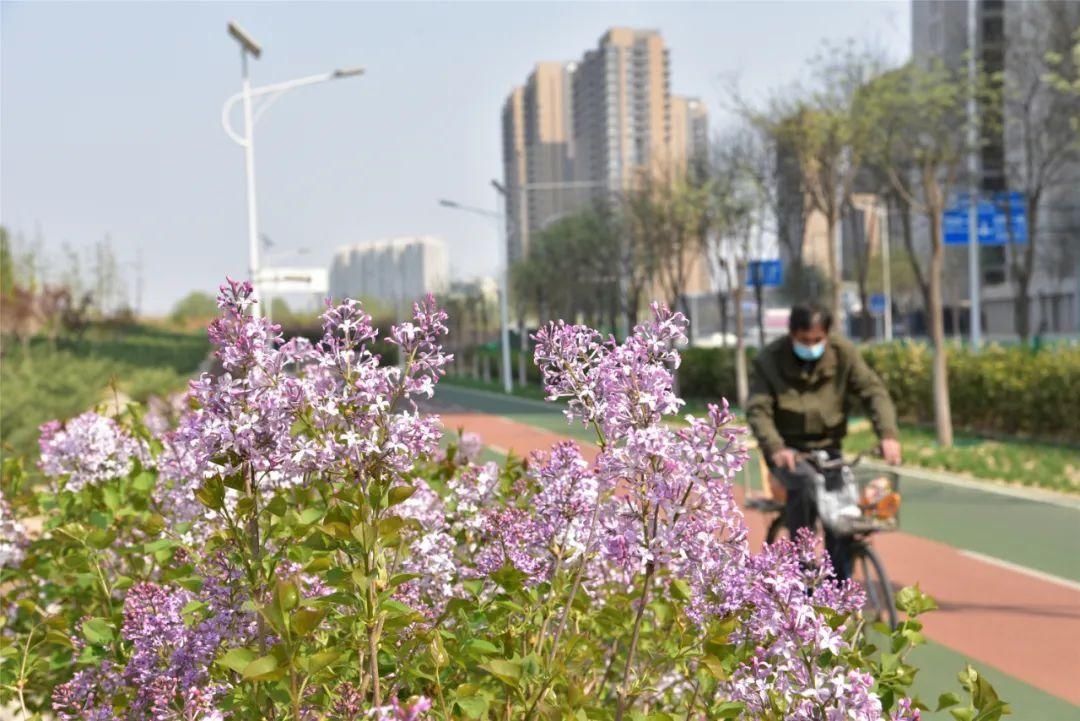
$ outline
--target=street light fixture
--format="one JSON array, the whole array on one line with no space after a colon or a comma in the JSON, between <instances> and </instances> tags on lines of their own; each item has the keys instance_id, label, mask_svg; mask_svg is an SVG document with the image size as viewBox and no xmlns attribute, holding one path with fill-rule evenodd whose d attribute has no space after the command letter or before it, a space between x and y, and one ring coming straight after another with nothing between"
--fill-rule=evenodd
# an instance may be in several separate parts
<instances>
[{"instance_id":1,"label":"street light fixture","mask_svg":"<svg viewBox=\"0 0 1080 721\"><path fill-rule=\"evenodd\" d=\"M503 256L500 270L499 291L500 339L502 362L502 380L505 393L510 394L513 388L510 364L508 307L508 258L505 241L505 189L493 179L492 184L496 190L498 200L503 209L498 212L462 204L452 200L442 199L438 201L440 206L480 215L495 220L497 225L499 244L502 249Z\"/></svg>"},{"instance_id":2,"label":"street light fixture","mask_svg":"<svg viewBox=\"0 0 1080 721\"><path fill-rule=\"evenodd\" d=\"M239 43L241 51L242 90L225 101L222 112L222 124L228 136L244 149L247 190L248 240L249 250L249 274L253 285L255 298L259 300L258 286L259 258L260 254L254 165L254 124L264 111L285 92L303 86L361 75L365 69L358 67L346 68L251 89L248 71L248 55L258 60L263 49L251 36L234 22L228 22L228 33ZM242 136L233 130L230 121L230 114L234 104L243 101L244 131ZM253 100L266 97L259 108L255 110ZM255 304L252 311L257 317L260 313L260 306Z\"/></svg>"}]
</instances>

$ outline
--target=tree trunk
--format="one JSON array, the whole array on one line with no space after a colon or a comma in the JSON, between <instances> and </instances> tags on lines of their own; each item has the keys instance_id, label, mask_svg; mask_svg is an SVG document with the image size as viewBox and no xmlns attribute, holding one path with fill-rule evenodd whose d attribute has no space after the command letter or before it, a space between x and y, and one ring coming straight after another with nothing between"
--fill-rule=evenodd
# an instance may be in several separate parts
<instances>
[{"instance_id":1,"label":"tree trunk","mask_svg":"<svg viewBox=\"0 0 1080 721\"><path fill-rule=\"evenodd\" d=\"M872 336L871 330L873 325L872 321L872 317L869 310L869 296L867 290L865 280L860 285L859 291L861 307L860 320L860 337L864 342L871 340Z\"/></svg>"},{"instance_id":2,"label":"tree trunk","mask_svg":"<svg viewBox=\"0 0 1080 721\"><path fill-rule=\"evenodd\" d=\"M626 331L628 336L632 333L634 328L637 324L637 311L640 301L640 291L635 291L631 293L628 293L627 302L624 312L626 325Z\"/></svg>"},{"instance_id":3,"label":"tree trunk","mask_svg":"<svg viewBox=\"0 0 1080 721\"><path fill-rule=\"evenodd\" d=\"M678 296L680 306L684 315L688 320L686 333L689 345L693 345L694 338L693 333L693 323L691 322L691 313L688 296L684 293L680 293Z\"/></svg>"},{"instance_id":4,"label":"tree trunk","mask_svg":"<svg viewBox=\"0 0 1080 721\"><path fill-rule=\"evenodd\" d=\"M834 322L838 324L842 323L842 270L839 264L839 260L836 250L836 233L838 221L835 213L829 213L827 218L828 252L827 256L829 261L827 266L830 274L831 292L830 304Z\"/></svg>"},{"instance_id":5,"label":"tree trunk","mask_svg":"<svg viewBox=\"0 0 1080 721\"><path fill-rule=\"evenodd\" d=\"M721 346L726 349L728 346L727 340L728 330L728 291L717 291L718 308L720 316L719 318L721 337Z\"/></svg>"},{"instance_id":6,"label":"tree trunk","mask_svg":"<svg viewBox=\"0 0 1080 721\"><path fill-rule=\"evenodd\" d=\"M765 338L763 300L763 290L760 275L760 264L758 268L754 291L756 304L756 317L758 330L759 348L764 348L765 344Z\"/></svg>"},{"instance_id":7,"label":"tree trunk","mask_svg":"<svg viewBox=\"0 0 1080 721\"><path fill-rule=\"evenodd\" d=\"M736 390L736 402L739 407L745 409L749 393L749 385L746 352L744 337L744 323L742 309L743 286L741 282L736 285L734 293L735 317L735 332L736 336L735 355Z\"/></svg>"},{"instance_id":8,"label":"tree trunk","mask_svg":"<svg viewBox=\"0 0 1080 721\"><path fill-rule=\"evenodd\" d=\"M924 310L929 314L930 298L929 286L915 250L911 219L911 205L900 198L898 201L900 213L904 245L908 255L909 262L911 266L923 300Z\"/></svg>"},{"instance_id":9,"label":"tree trunk","mask_svg":"<svg viewBox=\"0 0 1080 721\"><path fill-rule=\"evenodd\" d=\"M524 388L527 383L527 365L529 346L524 310L522 310L519 315L518 327L519 331L518 377L519 386Z\"/></svg>"},{"instance_id":10,"label":"tree trunk","mask_svg":"<svg viewBox=\"0 0 1080 721\"><path fill-rule=\"evenodd\" d=\"M1024 249L1024 262L1022 267L1015 263L1013 269L1016 281L1016 301L1014 306L1016 331L1022 343L1027 343L1031 335L1031 328L1030 311L1031 307L1030 290L1030 283L1033 270L1036 235L1038 223L1038 197L1028 198L1027 207L1027 243Z\"/></svg>"},{"instance_id":11,"label":"tree trunk","mask_svg":"<svg viewBox=\"0 0 1080 721\"><path fill-rule=\"evenodd\" d=\"M929 276L929 324L934 353L932 369L932 381L935 423L938 444L943 447L951 447L953 443L953 433L948 382L947 350L945 339L942 294L942 275L944 263L944 252L941 234L942 213L940 208L934 208L927 214L931 229L932 252Z\"/></svg>"}]
</instances>

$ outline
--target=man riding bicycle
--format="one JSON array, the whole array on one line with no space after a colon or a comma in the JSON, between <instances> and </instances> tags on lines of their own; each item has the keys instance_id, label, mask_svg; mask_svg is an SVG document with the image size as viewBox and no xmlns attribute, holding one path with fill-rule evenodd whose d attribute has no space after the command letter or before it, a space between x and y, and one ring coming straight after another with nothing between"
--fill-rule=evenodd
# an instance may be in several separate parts
<instances>
[{"instance_id":1,"label":"man riding bicycle","mask_svg":"<svg viewBox=\"0 0 1080 721\"><path fill-rule=\"evenodd\" d=\"M895 465L901 462L901 448L898 439L895 408L881 379L865 362L851 341L830 333L832 318L828 310L813 303L793 305L789 320L789 334L764 347L754 361L747 411L747 418L771 472L786 488L785 522L792 538L801 527L814 528L817 518L814 480L818 471L800 455L824 449L831 458L840 458L842 440L847 432L847 398L855 395L862 400L880 442L880 450L885 462ZM851 575L850 537L833 534L826 527L825 544L838 578L842 580Z\"/></svg>"}]
</instances>

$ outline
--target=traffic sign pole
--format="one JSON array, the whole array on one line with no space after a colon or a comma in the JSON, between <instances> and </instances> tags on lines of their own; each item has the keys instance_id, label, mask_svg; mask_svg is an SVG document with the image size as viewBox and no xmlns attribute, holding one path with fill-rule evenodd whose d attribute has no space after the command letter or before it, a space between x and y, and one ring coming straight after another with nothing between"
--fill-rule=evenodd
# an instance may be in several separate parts
<instances>
[{"instance_id":1,"label":"traffic sign pole","mask_svg":"<svg viewBox=\"0 0 1080 721\"><path fill-rule=\"evenodd\" d=\"M879 212L879 232L881 240L881 249L883 261L883 293L885 300L885 310L883 316L883 323L884 337L886 341L893 341L892 297L891 282L891 256L889 240L889 233L887 207L880 207Z\"/></svg>"},{"instance_id":2,"label":"traffic sign pole","mask_svg":"<svg viewBox=\"0 0 1080 721\"><path fill-rule=\"evenodd\" d=\"M981 308L978 215L978 160L975 149L978 139L975 92L976 70L975 56L976 38L976 0L968 0L967 14L968 24L967 32L968 46L967 68L968 74L968 96L967 109L968 131L968 169L969 177L968 222L970 318L971 346L977 350L981 343Z\"/></svg>"}]
</instances>

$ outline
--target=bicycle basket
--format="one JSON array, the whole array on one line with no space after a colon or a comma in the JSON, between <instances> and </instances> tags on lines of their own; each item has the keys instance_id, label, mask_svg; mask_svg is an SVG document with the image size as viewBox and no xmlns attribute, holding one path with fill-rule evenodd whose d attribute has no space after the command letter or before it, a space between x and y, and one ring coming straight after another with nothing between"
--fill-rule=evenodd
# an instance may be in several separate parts
<instances>
[{"instance_id":1,"label":"bicycle basket","mask_svg":"<svg viewBox=\"0 0 1080 721\"><path fill-rule=\"evenodd\" d=\"M890 471L880 471L864 468L856 470L855 477L859 490L858 501L864 520L883 529L899 527L902 496L900 492L900 478L897 473Z\"/></svg>"}]
</instances>

